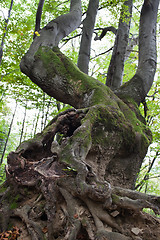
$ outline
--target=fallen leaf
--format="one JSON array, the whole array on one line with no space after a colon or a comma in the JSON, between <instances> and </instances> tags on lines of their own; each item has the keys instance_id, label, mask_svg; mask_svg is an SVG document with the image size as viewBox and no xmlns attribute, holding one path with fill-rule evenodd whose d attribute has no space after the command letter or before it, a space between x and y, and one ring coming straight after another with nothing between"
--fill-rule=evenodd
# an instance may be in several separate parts
<instances>
[{"instance_id":1,"label":"fallen leaf","mask_svg":"<svg viewBox=\"0 0 160 240\"><path fill-rule=\"evenodd\" d=\"M142 229L136 228L132 228L131 231L133 233L136 235L137 235L143 231Z\"/></svg>"}]
</instances>

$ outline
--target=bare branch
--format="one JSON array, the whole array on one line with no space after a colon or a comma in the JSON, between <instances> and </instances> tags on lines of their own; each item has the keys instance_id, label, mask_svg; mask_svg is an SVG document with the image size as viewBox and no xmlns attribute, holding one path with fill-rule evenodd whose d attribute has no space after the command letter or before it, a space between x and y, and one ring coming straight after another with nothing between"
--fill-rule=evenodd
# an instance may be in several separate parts
<instances>
[{"instance_id":1,"label":"bare branch","mask_svg":"<svg viewBox=\"0 0 160 240\"><path fill-rule=\"evenodd\" d=\"M106 51L96 55L97 56L95 56L89 59L92 60L98 57L107 53L113 49L113 47L109 48L111 49L106 50Z\"/></svg>"},{"instance_id":2,"label":"bare branch","mask_svg":"<svg viewBox=\"0 0 160 240\"><path fill-rule=\"evenodd\" d=\"M59 47L61 48L66 45L69 41L82 35L81 33L76 35L75 36L66 38L61 41L65 43L61 45L63 46Z\"/></svg>"},{"instance_id":3,"label":"bare branch","mask_svg":"<svg viewBox=\"0 0 160 240\"><path fill-rule=\"evenodd\" d=\"M36 15L36 21L34 34L33 39L36 37L36 33L35 35L36 30L38 33L40 29L40 25L41 19L42 11L44 3L45 0L39 0L39 2Z\"/></svg>"},{"instance_id":4,"label":"bare branch","mask_svg":"<svg viewBox=\"0 0 160 240\"><path fill-rule=\"evenodd\" d=\"M150 165L149 166L148 170L145 175L144 177L139 184L136 185L135 189L138 189L140 187L139 191L140 191L142 187L144 182L149 179L149 174L156 160L160 153L160 151L158 150L155 155L155 156L152 161Z\"/></svg>"},{"instance_id":5,"label":"bare branch","mask_svg":"<svg viewBox=\"0 0 160 240\"><path fill-rule=\"evenodd\" d=\"M81 14L82 16L81 7L81 0L71 0L70 8L70 12L66 14L62 15L51 21L42 29L39 32L39 36L36 36L32 44L31 45L29 50L23 58L22 58L20 66L22 71L25 73L27 73L29 69L28 70L29 65L32 68L31 66L34 60L34 56L40 46L46 46L50 48L53 48L54 46L58 46L60 40L67 36L79 26L81 22Z\"/></svg>"},{"instance_id":6,"label":"bare branch","mask_svg":"<svg viewBox=\"0 0 160 240\"><path fill-rule=\"evenodd\" d=\"M6 20L4 13L1 9L0 12L2 12L3 18Z\"/></svg>"},{"instance_id":7,"label":"bare branch","mask_svg":"<svg viewBox=\"0 0 160 240\"><path fill-rule=\"evenodd\" d=\"M111 26L110 27L100 28L94 29L97 30L102 30L102 32L100 36L98 38L98 34L95 35L97 36L93 39L96 41L97 40L101 40L107 33L109 31L113 32L116 36L117 32L117 29L115 27Z\"/></svg>"}]
</instances>

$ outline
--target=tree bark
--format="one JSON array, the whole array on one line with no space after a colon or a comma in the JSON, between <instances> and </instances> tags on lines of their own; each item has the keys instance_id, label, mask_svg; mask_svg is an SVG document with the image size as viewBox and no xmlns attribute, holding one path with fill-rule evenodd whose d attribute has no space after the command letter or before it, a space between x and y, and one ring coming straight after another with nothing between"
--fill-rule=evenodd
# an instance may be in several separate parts
<instances>
[{"instance_id":1,"label":"tree bark","mask_svg":"<svg viewBox=\"0 0 160 240\"><path fill-rule=\"evenodd\" d=\"M3 162L3 160L7 146L10 134L12 129L13 123L17 108L17 101L16 104L13 115L11 121L8 132L4 147L3 152L2 154L0 163L2 164Z\"/></svg>"},{"instance_id":2,"label":"tree bark","mask_svg":"<svg viewBox=\"0 0 160 240\"><path fill-rule=\"evenodd\" d=\"M86 17L83 22L82 36L81 41L77 65L81 71L87 74L88 74L89 64L90 58L90 54L92 37L94 29L96 17L98 9L99 4L99 0L90 0L89 3L88 9L86 15Z\"/></svg>"},{"instance_id":3,"label":"tree bark","mask_svg":"<svg viewBox=\"0 0 160 240\"><path fill-rule=\"evenodd\" d=\"M118 29L115 40L112 56L108 70L106 82L106 85L110 87L113 91L114 90L118 88L122 85L123 74L125 57L128 44L129 35L130 29L130 24L132 12L133 2L132 0L128 0L124 2L121 12Z\"/></svg>"},{"instance_id":4,"label":"tree bark","mask_svg":"<svg viewBox=\"0 0 160 240\"><path fill-rule=\"evenodd\" d=\"M26 119L27 105L27 100L25 106L23 121L22 124L21 132L20 136L19 145L21 144L24 133L24 128Z\"/></svg>"},{"instance_id":5,"label":"tree bark","mask_svg":"<svg viewBox=\"0 0 160 240\"><path fill-rule=\"evenodd\" d=\"M157 15L159 3L159 0L152 0L148 1L144 1L143 7L142 8L140 20L139 35L139 58L138 67L136 73L131 80L122 86L117 92L118 95L121 96L123 95L125 97L132 98L136 101L138 105L144 100L153 83L155 74L157 61L156 42L156 31Z\"/></svg>"},{"instance_id":6,"label":"tree bark","mask_svg":"<svg viewBox=\"0 0 160 240\"><path fill-rule=\"evenodd\" d=\"M36 16L36 21L35 26L34 37L33 38L37 37L36 36L35 32L37 31L38 33L40 29L40 25L41 19L42 11L44 3L45 0L39 0L37 11Z\"/></svg>"},{"instance_id":7,"label":"tree bark","mask_svg":"<svg viewBox=\"0 0 160 240\"><path fill-rule=\"evenodd\" d=\"M5 24L3 37L1 42L0 51L0 65L1 65L3 54L3 50L5 38L6 37L8 24L11 13L12 8L13 4L13 0L11 0L10 7L8 13L8 17L9 18L5 19Z\"/></svg>"}]
</instances>

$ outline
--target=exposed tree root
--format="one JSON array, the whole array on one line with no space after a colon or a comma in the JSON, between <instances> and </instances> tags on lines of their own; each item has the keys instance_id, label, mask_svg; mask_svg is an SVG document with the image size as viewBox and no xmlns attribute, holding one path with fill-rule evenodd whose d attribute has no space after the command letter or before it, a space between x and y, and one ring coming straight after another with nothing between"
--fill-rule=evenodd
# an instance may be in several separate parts
<instances>
[{"instance_id":1,"label":"exposed tree root","mask_svg":"<svg viewBox=\"0 0 160 240\"><path fill-rule=\"evenodd\" d=\"M33 221L29 219L29 216L28 216L31 209L32 208L28 205L26 205L21 208L15 209L13 212L14 215L20 217L22 220L26 225L32 240L43 240L44 238L43 234L39 225Z\"/></svg>"},{"instance_id":2,"label":"exposed tree root","mask_svg":"<svg viewBox=\"0 0 160 240\"><path fill-rule=\"evenodd\" d=\"M122 234L115 232L109 232L102 230L101 230L97 232L96 240L131 240L131 238L129 237L127 237Z\"/></svg>"},{"instance_id":3,"label":"exposed tree root","mask_svg":"<svg viewBox=\"0 0 160 240\"><path fill-rule=\"evenodd\" d=\"M147 201L142 199L138 199L134 200L127 197L120 197L116 195L112 194L114 195L112 195L113 203L122 208L129 209L131 209L135 211L140 211L144 209L142 208L148 208L152 209L155 213L156 214L160 214L160 211L158 207Z\"/></svg>"},{"instance_id":4,"label":"exposed tree root","mask_svg":"<svg viewBox=\"0 0 160 240\"><path fill-rule=\"evenodd\" d=\"M121 227L116 223L115 219L108 214L106 210L103 209L102 205L87 199L85 201L87 205L87 206L91 213L95 222L95 223L97 230L97 235L98 239L100 238L98 237L100 232L102 233L106 232L107 235L107 231L105 231L104 223L113 228L117 230L122 233L123 231Z\"/></svg>"},{"instance_id":5,"label":"exposed tree root","mask_svg":"<svg viewBox=\"0 0 160 240\"><path fill-rule=\"evenodd\" d=\"M113 187L112 191L113 193L118 195L119 196L123 197L127 197L134 200L138 199L145 200L140 203L143 204L139 207L142 208L148 208L146 207L153 209L155 213L156 214L160 214L159 212L160 206L160 196L150 195L135 191L128 189L117 187ZM144 206L148 204L150 206Z\"/></svg>"},{"instance_id":6,"label":"exposed tree root","mask_svg":"<svg viewBox=\"0 0 160 240\"><path fill-rule=\"evenodd\" d=\"M60 191L65 199L67 206L67 210L69 221L71 225L71 227L68 233L67 232L68 240L72 240L76 239L76 238L81 226L81 221L78 219L76 214L77 214L76 210L78 206L77 202L67 190L60 188Z\"/></svg>"},{"instance_id":7,"label":"exposed tree root","mask_svg":"<svg viewBox=\"0 0 160 240\"><path fill-rule=\"evenodd\" d=\"M99 113L99 108L92 108L88 110L71 110L61 114L50 123L43 133L38 135L33 139L23 143L16 151L9 154L8 159L8 166L6 170L7 176L7 182L1 198L1 206L0 223L1 231L6 230L11 217L13 222L19 218L27 229L30 237L25 240L33 239L64 240L100 240L104 239L108 240L119 240L140 239L150 240L150 233L146 231L146 222L148 221L151 228L157 231L152 240L156 240L159 233L157 228L160 224L156 217L147 217L141 211L145 208L153 209L156 214L159 213L160 204L159 197L142 194L135 191L114 186L105 181L105 175L98 175L99 156L103 155L103 166L107 166L109 156L111 161L116 151L124 151L125 141L118 141L118 147L115 142L109 142L108 145L114 147L110 149L102 145L106 136L113 137L122 137L121 132L117 134L114 128L110 134L108 126L107 128L101 119L101 125L96 125L101 115L105 117L111 118L105 108L101 106ZM136 145L136 139L131 127L131 133ZM102 137L98 137L98 143L94 140L100 132ZM56 139L58 133L61 137L57 143ZM113 153L108 154L109 150ZM142 231L139 226L144 230Z\"/></svg>"}]
</instances>

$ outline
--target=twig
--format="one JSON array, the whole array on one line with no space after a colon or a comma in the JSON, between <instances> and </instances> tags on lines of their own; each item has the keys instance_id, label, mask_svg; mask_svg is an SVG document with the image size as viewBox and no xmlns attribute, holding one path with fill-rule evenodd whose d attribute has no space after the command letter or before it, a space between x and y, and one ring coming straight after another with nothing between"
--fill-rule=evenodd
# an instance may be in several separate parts
<instances>
[{"instance_id":1,"label":"twig","mask_svg":"<svg viewBox=\"0 0 160 240\"><path fill-rule=\"evenodd\" d=\"M0 12L2 12L3 16L6 22L6 19L3 11L1 9Z\"/></svg>"},{"instance_id":2,"label":"twig","mask_svg":"<svg viewBox=\"0 0 160 240\"><path fill-rule=\"evenodd\" d=\"M158 149L156 153L156 154L151 163L149 167L147 172L144 177L138 185L136 185L135 189L139 188L140 186L139 192L141 190L143 185L145 181L149 179L149 176L148 176L152 168L154 163L157 158L158 155L159 157L160 153Z\"/></svg>"},{"instance_id":3,"label":"twig","mask_svg":"<svg viewBox=\"0 0 160 240\"><path fill-rule=\"evenodd\" d=\"M35 29L33 37L33 40L36 36L35 32L37 31L37 33L40 29L40 25L42 13L42 11L44 3L45 0L39 0L39 2L36 15L36 20Z\"/></svg>"},{"instance_id":4,"label":"twig","mask_svg":"<svg viewBox=\"0 0 160 240\"><path fill-rule=\"evenodd\" d=\"M113 49L113 45L111 48L106 51L99 54L89 59L92 60L104 54L105 54Z\"/></svg>"},{"instance_id":5,"label":"twig","mask_svg":"<svg viewBox=\"0 0 160 240\"><path fill-rule=\"evenodd\" d=\"M61 41L65 43L59 48L61 48L69 42L67 41L69 41L82 35L82 33L78 34L72 37L66 38L68 39L64 39Z\"/></svg>"}]
</instances>

